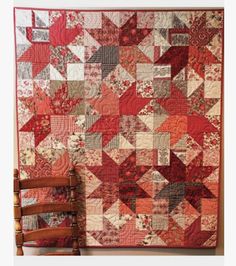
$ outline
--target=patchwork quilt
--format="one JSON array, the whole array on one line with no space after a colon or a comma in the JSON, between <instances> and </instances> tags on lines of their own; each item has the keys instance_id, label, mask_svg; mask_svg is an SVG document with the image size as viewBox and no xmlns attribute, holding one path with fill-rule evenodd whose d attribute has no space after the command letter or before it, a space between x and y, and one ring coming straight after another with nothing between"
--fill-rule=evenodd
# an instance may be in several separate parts
<instances>
[{"instance_id":1,"label":"patchwork quilt","mask_svg":"<svg viewBox=\"0 0 236 266\"><path fill-rule=\"evenodd\" d=\"M172 247L211 248L217 246L217 238L221 149L223 78L223 10L56 10L15 8L16 85L17 125L20 179L27 179L45 176L49 177L66 176L69 168L74 165L81 181L78 194L80 200L79 233L81 247ZM66 214L49 213L23 218L24 231L40 228L70 225L70 217ZM66 201L68 192L64 189L23 190L21 197L23 206L39 202ZM38 241L29 244L38 246L71 246L71 239L54 239L50 241Z\"/></svg>"}]
</instances>

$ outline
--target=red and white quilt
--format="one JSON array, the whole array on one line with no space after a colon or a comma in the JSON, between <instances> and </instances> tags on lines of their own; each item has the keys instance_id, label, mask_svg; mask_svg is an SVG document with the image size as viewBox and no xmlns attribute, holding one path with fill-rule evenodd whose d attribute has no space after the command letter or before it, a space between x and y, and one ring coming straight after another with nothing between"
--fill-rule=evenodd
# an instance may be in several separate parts
<instances>
[{"instance_id":1,"label":"red and white quilt","mask_svg":"<svg viewBox=\"0 0 236 266\"><path fill-rule=\"evenodd\" d=\"M17 97L17 126L20 179L27 179L44 176L65 176L70 166L74 165L81 178L81 185L79 193L81 210L79 219L81 247L178 247L207 248L216 246L217 240L221 145L221 137L223 82L223 10L68 10L56 10L15 8L16 85ZM23 220L23 230L53 226L63 226L70 223L70 218L65 214L60 215L52 213L29 217ZM66 201L66 192L62 189L46 189L29 190L22 192L22 204L27 205L32 203L59 200ZM41 246L70 246L70 239L58 239L50 241L38 241L30 244Z\"/></svg>"}]
</instances>

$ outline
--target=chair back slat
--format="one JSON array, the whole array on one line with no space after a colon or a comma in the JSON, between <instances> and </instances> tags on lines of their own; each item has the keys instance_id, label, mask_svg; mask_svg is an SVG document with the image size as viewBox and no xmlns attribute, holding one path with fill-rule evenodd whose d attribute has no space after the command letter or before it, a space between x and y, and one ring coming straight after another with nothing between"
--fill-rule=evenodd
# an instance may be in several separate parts
<instances>
[{"instance_id":1,"label":"chair back slat","mask_svg":"<svg viewBox=\"0 0 236 266\"><path fill-rule=\"evenodd\" d=\"M60 227L56 228L45 228L36 230L29 232L24 233L23 237L23 241L25 242L34 241L45 239L62 238L66 237L70 237L72 234L72 229L69 227Z\"/></svg>"},{"instance_id":2,"label":"chair back slat","mask_svg":"<svg viewBox=\"0 0 236 266\"><path fill-rule=\"evenodd\" d=\"M59 203L54 202L50 203L46 203L34 204L26 206L21 208L22 214L22 216L26 216L38 214L42 213L59 212L69 212L76 211L76 206L70 203Z\"/></svg>"},{"instance_id":3,"label":"chair back slat","mask_svg":"<svg viewBox=\"0 0 236 266\"><path fill-rule=\"evenodd\" d=\"M30 189L48 187L57 187L70 186L70 179L67 177L51 177L49 178L45 177L41 177L43 178L30 179L20 180L20 189Z\"/></svg>"}]
</instances>

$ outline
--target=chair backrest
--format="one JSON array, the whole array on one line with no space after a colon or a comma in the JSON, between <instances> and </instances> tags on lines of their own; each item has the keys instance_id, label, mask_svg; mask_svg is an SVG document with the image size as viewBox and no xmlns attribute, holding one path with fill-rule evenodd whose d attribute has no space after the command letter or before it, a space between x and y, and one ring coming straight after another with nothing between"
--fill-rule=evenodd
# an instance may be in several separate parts
<instances>
[{"instance_id":1,"label":"chair backrest","mask_svg":"<svg viewBox=\"0 0 236 266\"><path fill-rule=\"evenodd\" d=\"M14 213L16 241L17 251L16 255L19 256L25 255L24 254L22 246L23 246L24 242L33 241L44 239L56 238L65 237L72 237L72 243L73 247L72 252L73 255L80 255L80 252L78 242L78 225L77 220L78 208L78 204L76 194L76 189L78 185L78 179L74 170L74 169L69 170L69 173L67 177L44 177L32 179L19 180L19 173L17 169L14 169ZM43 203L33 204L28 206L22 207L20 199L20 191L26 189L43 188L46 187L68 187L70 190L70 198L69 202L63 203L59 202ZM71 226L67 227L49 228L39 229L23 233L22 230L21 220L23 216L33 215L43 213L48 213L51 212L67 212L71 213L72 219Z\"/></svg>"}]
</instances>

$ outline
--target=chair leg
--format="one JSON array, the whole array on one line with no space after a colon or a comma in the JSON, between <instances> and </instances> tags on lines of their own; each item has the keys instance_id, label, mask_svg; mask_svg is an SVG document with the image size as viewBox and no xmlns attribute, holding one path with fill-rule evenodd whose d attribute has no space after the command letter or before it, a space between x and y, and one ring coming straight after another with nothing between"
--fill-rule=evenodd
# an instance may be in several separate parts
<instances>
[{"instance_id":1,"label":"chair leg","mask_svg":"<svg viewBox=\"0 0 236 266\"><path fill-rule=\"evenodd\" d=\"M72 245L73 249L72 251L73 255L81 255L80 253L78 241L78 223L77 219L78 219L77 213L78 215L77 211L73 211L72 214L72 221L71 225L72 233ZM70 184L70 201L72 205L75 205L76 203L76 188L77 188L74 184L73 180L77 179L74 168L69 170Z\"/></svg>"},{"instance_id":2,"label":"chair leg","mask_svg":"<svg viewBox=\"0 0 236 266\"><path fill-rule=\"evenodd\" d=\"M22 245L23 247L23 238L22 231L21 218L21 214L20 207L21 209L20 194L19 177L19 173L17 169L14 169L14 211L15 229L16 244L17 248L16 255L18 256L22 256L24 255Z\"/></svg>"},{"instance_id":3,"label":"chair leg","mask_svg":"<svg viewBox=\"0 0 236 266\"><path fill-rule=\"evenodd\" d=\"M73 250L72 251L73 255L77 256L81 256L80 249L78 248L78 244L76 248L74 246L74 242L73 244Z\"/></svg>"},{"instance_id":4,"label":"chair leg","mask_svg":"<svg viewBox=\"0 0 236 266\"><path fill-rule=\"evenodd\" d=\"M24 252L23 251L22 246L17 246L17 250L16 255L19 256L24 256Z\"/></svg>"}]
</instances>

